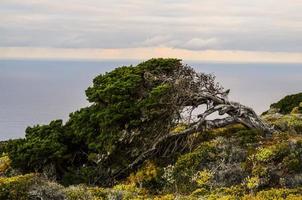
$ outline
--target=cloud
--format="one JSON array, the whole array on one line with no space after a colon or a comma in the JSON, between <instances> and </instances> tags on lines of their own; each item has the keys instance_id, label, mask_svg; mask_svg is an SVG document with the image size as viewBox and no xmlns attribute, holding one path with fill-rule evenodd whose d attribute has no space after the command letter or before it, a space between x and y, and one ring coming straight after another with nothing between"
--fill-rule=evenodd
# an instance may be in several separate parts
<instances>
[{"instance_id":1,"label":"cloud","mask_svg":"<svg viewBox=\"0 0 302 200\"><path fill-rule=\"evenodd\" d=\"M202 51L182 49L178 48L160 47L127 48L117 49L107 49L85 48L54 48L18 47L6 47L4 48L0 48L0 59L34 59L38 58L43 59L93 59L97 60L100 59L126 59L145 60L154 57L169 57L180 58L186 60L190 60L224 62L273 62L280 63L284 62L289 63L302 63L302 53L273 52L237 51L232 51L226 50L222 51L212 50L202 50Z\"/></svg>"},{"instance_id":2,"label":"cloud","mask_svg":"<svg viewBox=\"0 0 302 200\"><path fill-rule=\"evenodd\" d=\"M215 49L219 44L219 42L217 38L208 38L204 39L200 38L193 38L182 45L184 48L189 49L194 49L198 50L203 49Z\"/></svg>"},{"instance_id":3,"label":"cloud","mask_svg":"<svg viewBox=\"0 0 302 200\"><path fill-rule=\"evenodd\" d=\"M286 1L280 0L256 0L252 1L244 0L161 0L148 1L134 0L40 0L2 0L0 10L0 47L66 48L120 49L154 47L161 47L192 50L196 51L203 50L232 51L287 52L297 53L302 52L302 0L290 0Z\"/></svg>"}]
</instances>

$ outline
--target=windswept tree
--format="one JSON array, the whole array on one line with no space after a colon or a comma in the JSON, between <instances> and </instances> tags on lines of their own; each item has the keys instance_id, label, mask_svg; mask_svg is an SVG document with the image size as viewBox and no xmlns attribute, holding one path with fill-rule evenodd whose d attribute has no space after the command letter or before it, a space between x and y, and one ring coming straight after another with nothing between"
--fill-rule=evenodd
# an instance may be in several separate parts
<instances>
[{"instance_id":1,"label":"windswept tree","mask_svg":"<svg viewBox=\"0 0 302 200\"><path fill-rule=\"evenodd\" d=\"M93 81L93 85L87 89L86 94L91 105L71 114L69 120L61 131L67 137L73 140L56 140L64 146L64 151L68 153L68 166L65 166L66 174L70 171L75 172L83 176L90 177L88 183L110 185L115 181L126 176L133 170L140 166L147 159L164 156L168 157L174 153L190 150L191 135L232 124L240 123L248 128L261 130L265 134L271 133L272 129L264 123L251 108L244 106L239 103L228 100L229 90L226 90L216 82L213 75L196 72L193 68L183 64L177 59L152 59L134 66L124 66L107 73L97 76ZM35 131L40 134L31 133L30 137L22 140L24 148L20 148L23 152L30 151L34 158L34 151L26 143L32 143L35 136L42 140L50 137L51 131L46 134L41 134L41 130L37 127L31 131ZM55 159L56 163L63 163L64 156ZM182 130L174 131L180 125ZM222 116L217 119L217 114ZM62 164L59 170L62 171ZM75 146L80 147L75 150Z\"/></svg>"}]
</instances>

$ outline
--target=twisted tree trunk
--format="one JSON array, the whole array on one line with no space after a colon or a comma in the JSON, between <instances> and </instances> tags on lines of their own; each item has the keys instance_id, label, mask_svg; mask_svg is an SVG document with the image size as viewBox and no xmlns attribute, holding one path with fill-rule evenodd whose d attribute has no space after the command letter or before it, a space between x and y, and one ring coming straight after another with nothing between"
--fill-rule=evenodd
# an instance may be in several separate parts
<instances>
[{"instance_id":1,"label":"twisted tree trunk","mask_svg":"<svg viewBox=\"0 0 302 200\"><path fill-rule=\"evenodd\" d=\"M158 138L152 145L149 149L140 154L127 168L119 172L116 176L120 175L134 169L141 164L146 160L155 155L159 147L164 144L168 141L175 141L175 145L177 145L177 142L185 139L192 134L226 126L239 123L247 127L247 128L260 130L266 136L271 135L274 129L267 124L263 122L259 116L255 113L253 109L236 102L229 101L227 97L229 91L225 92L216 94L204 93L197 95L196 94L192 100L186 102L186 106L191 106L192 110L196 108L201 105L206 105L207 107L206 111L198 115L198 120L189 124L186 129L178 133L171 132L163 136ZM207 117L216 112L220 115L227 115L227 117L220 119L208 120Z\"/></svg>"}]
</instances>

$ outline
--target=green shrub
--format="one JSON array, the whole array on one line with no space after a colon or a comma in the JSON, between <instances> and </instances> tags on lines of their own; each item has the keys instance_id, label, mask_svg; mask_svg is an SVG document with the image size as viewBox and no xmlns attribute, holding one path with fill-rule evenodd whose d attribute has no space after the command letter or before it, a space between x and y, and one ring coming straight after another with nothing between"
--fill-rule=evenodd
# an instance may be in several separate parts
<instances>
[{"instance_id":1,"label":"green shrub","mask_svg":"<svg viewBox=\"0 0 302 200\"><path fill-rule=\"evenodd\" d=\"M171 194L167 194L163 195L157 196L152 199L156 200L174 200L175 198L175 196Z\"/></svg>"},{"instance_id":2,"label":"green shrub","mask_svg":"<svg viewBox=\"0 0 302 200\"><path fill-rule=\"evenodd\" d=\"M30 186L28 192L30 199L34 199L53 200L65 200L66 198L66 196L63 189L64 189L64 187L55 182L46 180L46 179L40 177L36 177L35 179L35 183Z\"/></svg>"},{"instance_id":3,"label":"green shrub","mask_svg":"<svg viewBox=\"0 0 302 200\"><path fill-rule=\"evenodd\" d=\"M213 172L212 172L207 169L200 171L196 173L195 177L193 177L193 179L197 184L200 187L204 187L208 186L208 185L212 178L213 180Z\"/></svg>"},{"instance_id":4,"label":"green shrub","mask_svg":"<svg viewBox=\"0 0 302 200\"><path fill-rule=\"evenodd\" d=\"M294 107L292 111L291 110L291 114L302 114L302 102L301 102L298 107Z\"/></svg>"},{"instance_id":5,"label":"green shrub","mask_svg":"<svg viewBox=\"0 0 302 200\"><path fill-rule=\"evenodd\" d=\"M296 172L294 173L302 172L302 141L300 140L301 141L297 141L296 144L291 144L290 152L285 156L282 162L282 164L286 170L287 169L290 172Z\"/></svg>"},{"instance_id":6,"label":"green shrub","mask_svg":"<svg viewBox=\"0 0 302 200\"><path fill-rule=\"evenodd\" d=\"M238 132L247 130L248 131L243 125L239 124L235 124L233 125L229 125L225 127L217 128L213 130L208 131L206 132L209 138L212 139L219 136L225 137L229 137L234 136L235 133Z\"/></svg>"},{"instance_id":7,"label":"green shrub","mask_svg":"<svg viewBox=\"0 0 302 200\"><path fill-rule=\"evenodd\" d=\"M7 155L3 154L0 158L0 175L2 175L6 173L7 171L11 166L11 161L9 157Z\"/></svg>"},{"instance_id":8,"label":"green shrub","mask_svg":"<svg viewBox=\"0 0 302 200\"><path fill-rule=\"evenodd\" d=\"M254 200L276 200L289 199L287 200L294 199L302 199L302 193L301 189L279 189L271 188L273 189L260 191L254 196L251 195L247 195L242 199L247 200L249 199Z\"/></svg>"},{"instance_id":9,"label":"green shrub","mask_svg":"<svg viewBox=\"0 0 302 200\"><path fill-rule=\"evenodd\" d=\"M89 187L88 190L88 192L92 195L94 199L92 200L104 200L108 197L109 191L111 189L107 189L99 187Z\"/></svg>"},{"instance_id":10,"label":"green shrub","mask_svg":"<svg viewBox=\"0 0 302 200\"><path fill-rule=\"evenodd\" d=\"M256 130L240 130L232 134L235 135L236 139L239 144L243 146L247 146L254 143L258 142L261 138L262 133L260 131Z\"/></svg>"},{"instance_id":11,"label":"green shrub","mask_svg":"<svg viewBox=\"0 0 302 200\"><path fill-rule=\"evenodd\" d=\"M253 190L258 188L260 184L260 180L259 177L248 177L246 180L246 185L248 189Z\"/></svg>"},{"instance_id":12,"label":"green shrub","mask_svg":"<svg viewBox=\"0 0 302 200\"><path fill-rule=\"evenodd\" d=\"M204 197L199 199L216 200L216 199L223 200L234 200L241 199L241 198L245 193L246 192L244 187L241 185L233 185L235 186L227 187L219 187L214 189L203 196Z\"/></svg>"},{"instance_id":13,"label":"green shrub","mask_svg":"<svg viewBox=\"0 0 302 200\"><path fill-rule=\"evenodd\" d=\"M28 175L23 175L11 177L0 177L0 199L7 200L28 200L29 196L29 190L30 186L34 183L34 179L35 175L33 174L26 174Z\"/></svg>"},{"instance_id":14,"label":"green shrub","mask_svg":"<svg viewBox=\"0 0 302 200\"><path fill-rule=\"evenodd\" d=\"M302 119L300 116L296 115L286 115L278 119L271 123L278 129L282 131L289 131L287 132L302 134Z\"/></svg>"},{"instance_id":15,"label":"green shrub","mask_svg":"<svg viewBox=\"0 0 302 200\"><path fill-rule=\"evenodd\" d=\"M180 156L176 162L173 171L173 176L175 180L175 184L177 185L178 190L187 192L191 192L196 189L196 183L192 182L192 177L199 171L206 167L208 163L215 160L215 144L211 144L211 143L206 142L202 144L201 144L197 149L190 153L185 154Z\"/></svg>"},{"instance_id":16,"label":"green shrub","mask_svg":"<svg viewBox=\"0 0 302 200\"><path fill-rule=\"evenodd\" d=\"M301 101L302 103L302 93L297 93L299 94L289 95L287 96L278 101L278 102L271 105L272 108L277 108L281 110L279 112L282 114L288 114L292 111L294 107L298 107L300 103Z\"/></svg>"},{"instance_id":17,"label":"green shrub","mask_svg":"<svg viewBox=\"0 0 302 200\"><path fill-rule=\"evenodd\" d=\"M180 156L176 162L174 172L177 173L181 173L189 169L196 170L196 171L201 169L198 167L200 167L208 162L213 161L215 158L215 149L216 151L215 145L208 142L204 142L206 143L201 144L197 149L190 153L185 154Z\"/></svg>"},{"instance_id":18,"label":"green shrub","mask_svg":"<svg viewBox=\"0 0 302 200\"><path fill-rule=\"evenodd\" d=\"M93 199L93 195L92 194L89 190L87 186L83 185L77 185L75 186L70 186L64 189L64 191L67 197L67 200L91 200Z\"/></svg>"},{"instance_id":19,"label":"green shrub","mask_svg":"<svg viewBox=\"0 0 302 200\"><path fill-rule=\"evenodd\" d=\"M255 161L261 162L278 161L282 161L282 160L290 151L289 145L286 143L283 143L279 144L268 146L258 148L256 153L249 158L254 159L252 158L254 155Z\"/></svg>"},{"instance_id":20,"label":"green shrub","mask_svg":"<svg viewBox=\"0 0 302 200\"><path fill-rule=\"evenodd\" d=\"M155 192L162 189L162 177L161 179L162 171L159 167L157 167L155 163L151 161L146 161L141 168L140 168L135 172L131 173L129 177L127 178L127 182L131 184L135 184L137 186L141 188L145 188L153 192Z\"/></svg>"}]
</instances>

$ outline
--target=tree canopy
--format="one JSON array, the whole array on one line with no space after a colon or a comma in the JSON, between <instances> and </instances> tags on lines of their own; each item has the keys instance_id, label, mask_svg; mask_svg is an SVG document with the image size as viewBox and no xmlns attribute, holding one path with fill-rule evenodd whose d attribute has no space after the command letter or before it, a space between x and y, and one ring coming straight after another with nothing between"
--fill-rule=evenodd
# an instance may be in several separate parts
<instances>
[{"instance_id":1,"label":"tree canopy","mask_svg":"<svg viewBox=\"0 0 302 200\"><path fill-rule=\"evenodd\" d=\"M191 135L201 133L207 130L232 124L240 123L249 128L258 129L268 134L273 130L262 121L252 109L235 102L229 101L227 97L229 92L215 82L215 77L209 74L199 73L189 66L182 64L179 59L152 59L134 66L123 66L98 76L93 80L93 84L86 91L87 98L91 105L71 114L69 119L64 125L61 120L52 121L49 125L39 125L27 128L25 138L9 143L8 150L14 167L26 172L37 171L52 176L66 184L84 182L92 184L109 185L126 176L134 169L141 165L146 160L152 158L159 159L168 157L172 159L175 153L190 151L197 142ZM217 112L222 118L213 119L208 117Z\"/></svg>"}]
</instances>

